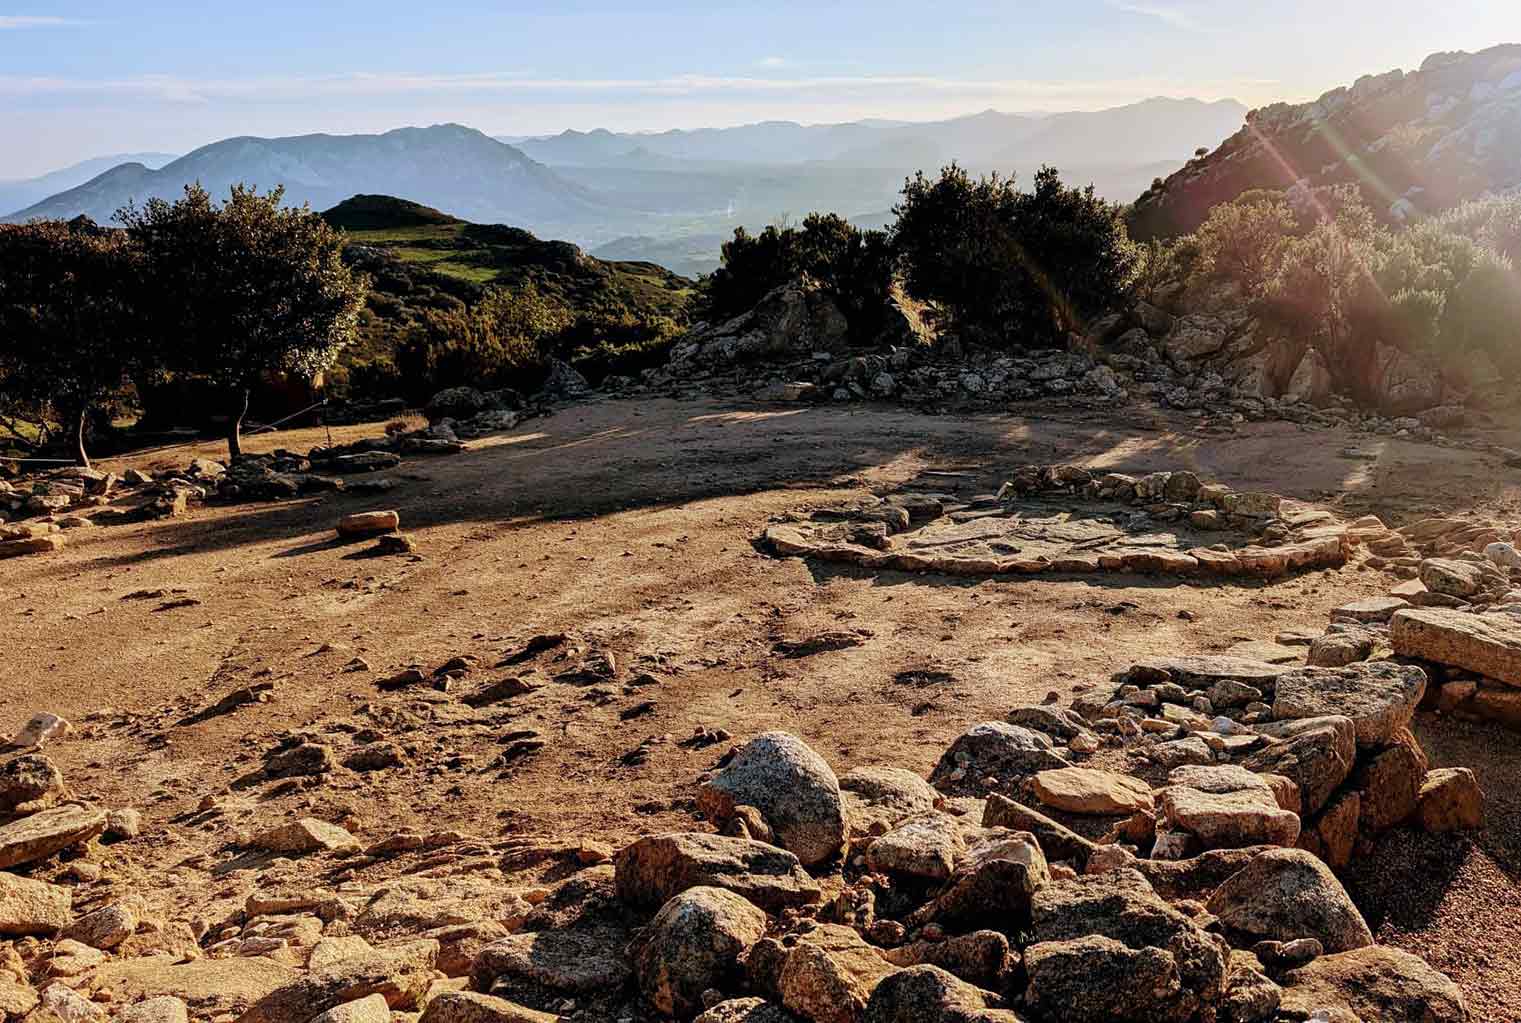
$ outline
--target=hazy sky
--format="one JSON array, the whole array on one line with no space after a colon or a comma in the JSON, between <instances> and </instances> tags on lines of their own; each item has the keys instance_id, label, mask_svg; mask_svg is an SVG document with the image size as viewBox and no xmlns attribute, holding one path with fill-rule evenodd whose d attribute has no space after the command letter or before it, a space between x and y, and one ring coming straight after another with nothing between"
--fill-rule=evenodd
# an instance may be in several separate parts
<instances>
[{"instance_id":1,"label":"hazy sky","mask_svg":"<svg viewBox=\"0 0 1521 1023\"><path fill-rule=\"evenodd\" d=\"M967 0L957 3L887 0L513 0L505 2L434 0L275 0L234 4L217 0L0 0L0 178L34 175L91 156L127 151L186 151L226 136L378 131L403 125L459 121L495 134L551 133L566 128L663 129L781 118L817 122L876 116L926 119L982 110L1093 109L1158 95L1236 98L1249 105L1311 97L1364 73L1415 67L1430 52L1521 41L1521 1L1503 0Z\"/></svg>"}]
</instances>

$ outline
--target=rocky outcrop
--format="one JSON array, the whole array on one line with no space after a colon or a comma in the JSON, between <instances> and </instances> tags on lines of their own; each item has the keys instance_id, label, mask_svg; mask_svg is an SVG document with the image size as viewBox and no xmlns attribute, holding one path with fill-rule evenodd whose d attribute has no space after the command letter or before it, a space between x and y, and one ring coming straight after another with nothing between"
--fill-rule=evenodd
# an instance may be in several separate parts
<instances>
[{"instance_id":1,"label":"rocky outcrop","mask_svg":"<svg viewBox=\"0 0 1521 1023\"><path fill-rule=\"evenodd\" d=\"M1502 140L1512 137L1521 102L1521 47L1506 44L1476 53L1435 53L1416 72L1368 76L1301 105L1278 103L1250 112L1246 126L1207 156L1194 160L1136 201L1129 223L1135 238L1169 237L1193 231L1204 221L1210 208L1253 189L1281 189L1297 183L1314 186L1377 181L1387 204L1380 212L1390 222L1410 221L1466 200L1521 184L1521 172Z\"/></svg>"}]
</instances>

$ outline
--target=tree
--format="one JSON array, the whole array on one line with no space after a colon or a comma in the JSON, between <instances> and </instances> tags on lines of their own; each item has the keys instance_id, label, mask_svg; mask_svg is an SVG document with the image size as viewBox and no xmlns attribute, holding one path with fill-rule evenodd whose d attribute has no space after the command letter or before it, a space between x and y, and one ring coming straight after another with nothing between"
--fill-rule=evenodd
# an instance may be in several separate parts
<instances>
[{"instance_id":1,"label":"tree","mask_svg":"<svg viewBox=\"0 0 1521 1023\"><path fill-rule=\"evenodd\" d=\"M229 392L228 448L232 460L241 457L241 427L253 385L265 374L283 372L313 378L331 365L353 339L369 282L341 260L342 237L308 208L282 208L283 188L263 195L242 185L234 186L227 201L219 206L196 184L176 203L153 199L140 209L130 204L117 215L142 253L144 306L166 369L204 376Z\"/></svg>"},{"instance_id":2,"label":"tree","mask_svg":"<svg viewBox=\"0 0 1521 1023\"><path fill-rule=\"evenodd\" d=\"M135 254L123 233L102 230L83 218L77 222L44 221L0 227L0 403L10 415L18 412L44 420L50 415L66 424L73 436L79 464L88 468L87 435L90 419L122 392L128 372L137 364L144 351L130 304L130 286Z\"/></svg>"},{"instance_id":3,"label":"tree","mask_svg":"<svg viewBox=\"0 0 1521 1023\"><path fill-rule=\"evenodd\" d=\"M1119 207L1098 198L1092 190L1064 187L1056 170L1046 166L1036 175L1033 192L1018 191L1013 181L996 175L975 180L954 163L933 181L921 173L906 183L892 234L909 293L945 306L961 329L1005 343L1037 347L1061 343L1091 317L1119 305L1132 285L1139 257L1122 224Z\"/></svg>"}]
</instances>

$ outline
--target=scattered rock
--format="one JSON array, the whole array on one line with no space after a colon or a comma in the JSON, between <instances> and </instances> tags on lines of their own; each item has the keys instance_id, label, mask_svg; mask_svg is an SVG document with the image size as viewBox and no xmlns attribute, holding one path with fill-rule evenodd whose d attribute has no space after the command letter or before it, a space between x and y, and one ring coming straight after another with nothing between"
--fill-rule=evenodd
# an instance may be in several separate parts
<instances>
[{"instance_id":1,"label":"scattered rock","mask_svg":"<svg viewBox=\"0 0 1521 1023\"><path fill-rule=\"evenodd\" d=\"M1319 958L1283 977L1282 1009L1311 1019L1318 1010L1340 1008L1353 1015L1345 1018L1382 1023L1468 1023L1470 1012L1461 991L1452 981L1409 952L1382 946L1371 946Z\"/></svg>"},{"instance_id":2,"label":"scattered rock","mask_svg":"<svg viewBox=\"0 0 1521 1023\"><path fill-rule=\"evenodd\" d=\"M253 1004L240 1018L238 1023L294 1023L298 1020L307 1020L332 1008L376 994L381 994L392 1009L407 1009L415 1005L433 979L439 948L437 941L421 940L341 960L330 966L309 972L293 982L273 990Z\"/></svg>"},{"instance_id":3,"label":"scattered rock","mask_svg":"<svg viewBox=\"0 0 1521 1023\"><path fill-rule=\"evenodd\" d=\"M106 814L98 809L72 805L42 811L0 826L0 869L7 869L45 859L62 850L87 841L103 833L106 823Z\"/></svg>"},{"instance_id":4,"label":"scattered rock","mask_svg":"<svg viewBox=\"0 0 1521 1023\"><path fill-rule=\"evenodd\" d=\"M400 526L399 512L394 510L351 513L342 517L337 524L337 532L339 536L347 538L357 538L373 536L396 531Z\"/></svg>"},{"instance_id":5,"label":"scattered rock","mask_svg":"<svg viewBox=\"0 0 1521 1023\"><path fill-rule=\"evenodd\" d=\"M615 858L618 897L638 907L658 907L679 893L693 887L708 886L726 889L765 909L775 911L785 907L810 904L820 899L820 886L804 872L795 854L758 841L695 833L675 833L644 837L621 850Z\"/></svg>"},{"instance_id":6,"label":"scattered rock","mask_svg":"<svg viewBox=\"0 0 1521 1023\"><path fill-rule=\"evenodd\" d=\"M71 910L72 898L69 889L47 883L0 872L0 935L12 936L49 935L67 928L74 920Z\"/></svg>"},{"instance_id":7,"label":"scattered rock","mask_svg":"<svg viewBox=\"0 0 1521 1023\"><path fill-rule=\"evenodd\" d=\"M362 851L362 845L355 837L343 828L312 818L303 818L297 821L262 832L255 836L251 843L254 847L274 852L289 853L298 855L319 852L342 854L356 854Z\"/></svg>"},{"instance_id":8,"label":"scattered rock","mask_svg":"<svg viewBox=\"0 0 1521 1023\"><path fill-rule=\"evenodd\" d=\"M1484 795L1472 770L1467 768L1450 768L1431 771L1426 776L1419 791L1417 815L1417 822L1422 829L1429 832L1442 832L1458 830L1478 830L1484 825Z\"/></svg>"}]
</instances>

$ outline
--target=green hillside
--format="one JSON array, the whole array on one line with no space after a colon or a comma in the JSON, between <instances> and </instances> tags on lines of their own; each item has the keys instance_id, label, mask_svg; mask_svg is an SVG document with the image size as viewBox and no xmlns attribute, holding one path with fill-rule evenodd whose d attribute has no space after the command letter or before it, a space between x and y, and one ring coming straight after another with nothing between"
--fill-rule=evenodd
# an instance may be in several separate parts
<instances>
[{"instance_id":1,"label":"green hillside","mask_svg":"<svg viewBox=\"0 0 1521 1023\"><path fill-rule=\"evenodd\" d=\"M519 228L471 223L423 205L387 196L358 195L325 212L322 217L348 234L348 259L372 276L372 292L362 321L360 346L349 355L348 376L358 390L372 392L396 385L391 359L401 341L429 311L458 312L471 308L492 288L515 290L531 285L548 300L564 309L573 324L556 343L556 354L586 365L592 376L613 366L608 350L638 347L644 337L670 334L669 325L685 323L693 282L651 262L597 260L568 242L542 240Z\"/></svg>"}]
</instances>

